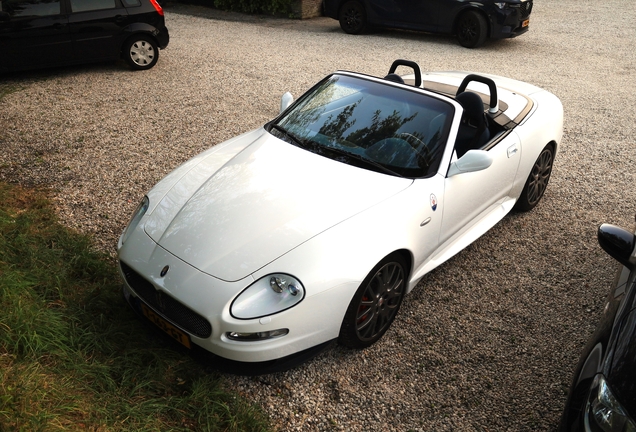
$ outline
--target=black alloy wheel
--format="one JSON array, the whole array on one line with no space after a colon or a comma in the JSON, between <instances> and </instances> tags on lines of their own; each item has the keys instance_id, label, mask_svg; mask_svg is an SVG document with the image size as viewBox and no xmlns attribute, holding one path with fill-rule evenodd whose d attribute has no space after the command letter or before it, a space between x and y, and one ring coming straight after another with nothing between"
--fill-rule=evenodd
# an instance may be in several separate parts
<instances>
[{"instance_id":1,"label":"black alloy wheel","mask_svg":"<svg viewBox=\"0 0 636 432\"><path fill-rule=\"evenodd\" d=\"M342 345L353 348L366 348L380 339L388 329L395 318L402 302L406 289L406 266L403 259L397 254L393 254L382 260L367 276L355 294L347 310L342 324L338 341Z\"/></svg>"},{"instance_id":2,"label":"black alloy wheel","mask_svg":"<svg viewBox=\"0 0 636 432\"><path fill-rule=\"evenodd\" d=\"M465 47L470 48L475 48L481 46L486 40L488 29L488 25L485 17L480 13L476 11L468 11L463 13L459 19L457 26L457 37L460 44Z\"/></svg>"},{"instance_id":3,"label":"black alloy wheel","mask_svg":"<svg viewBox=\"0 0 636 432\"><path fill-rule=\"evenodd\" d=\"M366 30L367 24L366 12L363 5L357 1L347 1L341 8L339 14L339 21L342 29L349 34L361 34Z\"/></svg>"},{"instance_id":4,"label":"black alloy wheel","mask_svg":"<svg viewBox=\"0 0 636 432\"><path fill-rule=\"evenodd\" d=\"M515 209L522 211L528 211L534 208L539 202L543 196L547 188L551 174L554 160L554 151L553 146L549 145L544 148L533 166L519 199L515 205Z\"/></svg>"}]
</instances>

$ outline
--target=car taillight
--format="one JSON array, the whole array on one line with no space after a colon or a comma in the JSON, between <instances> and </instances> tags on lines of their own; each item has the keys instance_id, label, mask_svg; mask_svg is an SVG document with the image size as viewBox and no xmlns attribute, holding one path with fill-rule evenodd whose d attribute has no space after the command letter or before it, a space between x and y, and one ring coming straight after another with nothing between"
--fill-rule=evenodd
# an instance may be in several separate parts
<instances>
[{"instance_id":1,"label":"car taillight","mask_svg":"<svg viewBox=\"0 0 636 432\"><path fill-rule=\"evenodd\" d=\"M162 8L158 2L157 0L150 0L151 3L154 7L158 13L159 15L164 16L164 13Z\"/></svg>"}]
</instances>

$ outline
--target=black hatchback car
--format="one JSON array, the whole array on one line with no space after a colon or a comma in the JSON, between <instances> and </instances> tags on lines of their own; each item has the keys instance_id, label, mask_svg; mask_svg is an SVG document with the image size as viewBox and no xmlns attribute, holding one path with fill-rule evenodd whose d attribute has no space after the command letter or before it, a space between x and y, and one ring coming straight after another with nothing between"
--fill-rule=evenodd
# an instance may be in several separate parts
<instances>
[{"instance_id":1,"label":"black hatchback car","mask_svg":"<svg viewBox=\"0 0 636 432\"><path fill-rule=\"evenodd\" d=\"M323 15L339 20L342 29L349 34L359 34L372 27L398 28L436 33L455 34L463 47L474 48L483 44L488 37L498 39L515 37L529 31L529 19L534 0L477 0L473 1L461 0L323 0Z\"/></svg>"},{"instance_id":2,"label":"black hatchback car","mask_svg":"<svg viewBox=\"0 0 636 432\"><path fill-rule=\"evenodd\" d=\"M91 62L124 59L132 69L140 70L152 68L159 58L159 49L168 46L169 36L165 23L163 10L157 0L0 0L0 71L8 71Z\"/></svg>"},{"instance_id":3,"label":"black hatchback car","mask_svg":"<svg viewBox=\"0 0 636 432\"><path fill-rule=\"evenodd\" d=\"M605 305L603 314L595 332L584 350L576 369L559 429L563 432L585 431L600 432L636 432L636 426L636 233L612 225L604 224L598 229L598 239L601 247L620 263L618 270Z\"/></svg>"}]
</instances>

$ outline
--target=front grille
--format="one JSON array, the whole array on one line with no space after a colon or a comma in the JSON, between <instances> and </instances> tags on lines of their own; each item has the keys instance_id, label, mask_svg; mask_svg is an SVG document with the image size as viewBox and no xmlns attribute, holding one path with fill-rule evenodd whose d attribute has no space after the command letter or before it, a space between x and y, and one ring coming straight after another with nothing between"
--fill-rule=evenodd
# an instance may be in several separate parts
<instances>
[{"instance_id":1,"label":"front grille","mask_svg":"<svg viewBox=\"0 0 636 432\"><path fill-rule=\"evenodd\" d=\"M522 2L520 6L520 11L522 19L524 19L528 18L532 10L533 4L533 0L528 0L530 1Z\"/></svg>"},{"instance_id":2,"label":"front grille","mask_svg":"<svg viewBox=\"0 0 636 432\"><path fill-rule=\"evenodd\" d=\"M139 298L162 315L187 332L192 334L201 338L209 338L212 332L211 324L203 317L178 301L163 292L156 290L153 284L148 281L124 263L120 262L121 269L128 284L135 292Z\"/></svg>"}]
</instances>

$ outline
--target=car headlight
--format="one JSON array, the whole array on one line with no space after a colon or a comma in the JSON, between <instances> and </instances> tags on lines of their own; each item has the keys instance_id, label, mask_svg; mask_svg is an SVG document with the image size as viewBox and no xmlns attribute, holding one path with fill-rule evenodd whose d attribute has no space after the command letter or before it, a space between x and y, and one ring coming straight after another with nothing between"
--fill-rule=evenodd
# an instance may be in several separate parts
<instances>
[{"instance_id":1,"label":"car headlight","mask_svg":"<svg viewBox=\"0 0 636 432\"><path fill-rule=\"evenodd\" d=\"M585 431L604 432L636 432L636 424L631 420L626 412L612 393L603 376L599 374L594 380L586 407L585 416Z\"/></svg>"},{"instance_id":2,"label":"car headlight","mask_svg":"<svg viewBox=\"0 0 636 432\"><path fill-rule=\"evenodd\" d=\"M149 200L147 196L144 197L132 215L130 220L122 234L122 245L134 230L148 209L149 205Z\"/></svg>"},{"instance_id":3,"label":"car headlight","mask_svg":"<svg viewBox=\"0 0 636 432\"><path fill-rule=\"evenodd\" d=\"M304 288L300 281L291 275L285 274L271 274L263 277L251 285L238 295L232 303L230 310L231 314L236 318L243 319L252 319L266 316L281 312L294 306L304 299L305 292Z\"/></svg>"}]
</instances>

